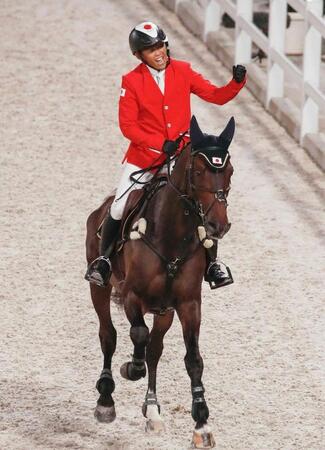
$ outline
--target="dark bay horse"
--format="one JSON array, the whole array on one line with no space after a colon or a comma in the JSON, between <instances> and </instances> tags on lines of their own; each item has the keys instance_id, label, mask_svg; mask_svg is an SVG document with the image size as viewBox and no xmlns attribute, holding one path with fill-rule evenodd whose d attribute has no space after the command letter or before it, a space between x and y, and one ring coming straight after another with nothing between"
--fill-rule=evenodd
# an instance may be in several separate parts
<instances>
[{"instance_id":1,"label":"dark bay horse","mask_svg":"<svg viewBox=\"0 0 325 450\"><path fill-rule=\"evenodd\" d=\"M230 228L227 215L227 200L233 168L231 164L228 149L234 133L235 124L233 117L219 137L202 133L194 117L191 122L191 143L186 146L177 158L174 168L166 184L153 194L145 207L132 218L132 225L119 243L112 259L113 273L108 287L91 286L91 297L100 322L99 334L104 360L104 366L96 386L100 394L95 411L96 418L103 423L115 420L115 410L112 395L115 385L111 369L111 361L116 348L116 331L111 320L110 305L111 290L113 286L121 298L127 318L130 323L130 335L134 348L132 360L122 365L121 374L124 378L134 381L146 376L146 365L148 369L148 388L142 410L147 420L146 429L157 433L164 429L156 393L156 376L157 366L162 353L164 336L172 324L175 310L181 322L186 350L185 365L191 381L192 403L192 416L195 422L192 445L196 448L213 448L214 440L207 423L209 412L204 396L204 388L202 382L203 363L198 344L201 318L201 287L206 265L206 253ZM97 231L113 199L109 198L89 216L87 223L87 238L86 243L88 264L99 255L99 241ZM153 326L150 333L143 316L149 312L154 314Z\"/></svg>"}]
</instances>

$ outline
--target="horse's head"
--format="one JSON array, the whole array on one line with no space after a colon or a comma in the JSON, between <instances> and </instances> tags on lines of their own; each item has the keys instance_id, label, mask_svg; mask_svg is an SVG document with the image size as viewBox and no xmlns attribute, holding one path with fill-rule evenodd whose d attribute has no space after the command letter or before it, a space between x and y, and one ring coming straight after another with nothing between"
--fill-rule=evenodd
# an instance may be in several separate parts
<instances>
[{"instance_id":1,"label":"horse's head","mask_svg":"<svg viewBox=\"0 0 325 450\"><path fill-rule=\"evenodd\" d=\"M191 139L191 162L189 175L190 179L191 196L201 205L201 209L205 216L206 225L211 235L220 240L228 231L231 225L228 220L227 213L227 197L230 190L230 182L233 171L233 167L231 164L228 149L233 137L235 129L235 122L233 116L229 121L225 129L219 136L209 135L202 132L194 115L191 121L190 133Z\"/></svg>"}]
</instances>

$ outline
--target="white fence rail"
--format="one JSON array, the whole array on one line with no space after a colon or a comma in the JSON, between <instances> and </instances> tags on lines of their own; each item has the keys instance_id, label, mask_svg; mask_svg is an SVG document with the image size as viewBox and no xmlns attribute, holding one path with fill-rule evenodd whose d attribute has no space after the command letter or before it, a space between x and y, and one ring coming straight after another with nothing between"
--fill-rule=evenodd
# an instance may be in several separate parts
<instances>
[{"instance_id":1,"label":"white fence rail","mask_svg":"<svg viewBox=\"0 0 325 450\"><path fill-rule=\"evenodd\" d=\"M301 115L300 138L301 144L306 133L318 133L320 109L325 111L325 95L320 91L321 47L322 38L325 38L325 22L322 17L323 11L323 0L270 0L269 23L269 30L268 37L259 30L253 23L253 0L237 0L235 4L229 0L210 0L205 9L204 31L203 36L205 40L210 31L218 31L223 13L226 12L235 22L236 31L235 56L235 64L243 64L251 62L252 48L253 41L268 57L266 108L268 108L272 98L284 96L284 79L290 79L297 85L301 94ZM305 26L303 67L301 71L285 54L286 21L288 4L294 8L304 19Z\"/></svg>"}]
</instances>

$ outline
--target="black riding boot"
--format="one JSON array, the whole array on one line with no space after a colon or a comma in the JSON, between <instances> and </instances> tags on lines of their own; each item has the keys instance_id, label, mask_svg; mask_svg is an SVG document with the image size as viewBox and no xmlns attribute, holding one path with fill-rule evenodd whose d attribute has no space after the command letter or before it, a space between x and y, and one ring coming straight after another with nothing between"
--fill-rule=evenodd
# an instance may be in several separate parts
<instances>
[{"instance_id":1,"label":"black riding boot","mask_svg":"<svg viewBox=\"0 0 325 450\"><path fill-rule=\"evenodd\" d=\"M215 289L221 287L226 286L233 283L233 278L229 267L226 266L222 263L218 261L217 256L217 245L215 245L207 250L207 265L206 272L204 277L205 281L209 282L211 289ZM223 266L225 269L224 271Z\"/></svg>"},{"instance_id":2,"label":"black riding boot","mask_svg":"<svg viewBox=\"0 0 325 450\"><path fill-rule=\"evenodd\" d=\"M102 287L107 286L112 270L110 258L114 245L121 222L121 220L116 220L112 218L109 214L106 218L103 224L101 234L101 239L100 256L93 261L89 266L85 275L85 279L90 282Z\"/></svg>"}]
</instances>

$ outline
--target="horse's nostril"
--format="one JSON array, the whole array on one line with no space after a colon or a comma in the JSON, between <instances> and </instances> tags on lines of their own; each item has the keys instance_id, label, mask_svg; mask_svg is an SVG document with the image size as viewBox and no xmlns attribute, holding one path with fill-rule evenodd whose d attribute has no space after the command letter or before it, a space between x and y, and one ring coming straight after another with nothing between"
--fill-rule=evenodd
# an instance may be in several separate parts
<instances>
[{"instance_id":1,"label":"horse's nostril","mask_svg":"<svg viewBox=\"0 0 325 450\"><path fill-rule=\"evenodd\" d=\"M208 230L211 235L216 237L219 239L221 239L229 230L231 226L231 223L227 223L223 225L221 225L218 223L208 222Z\"/></svg>"}]
</instances>

